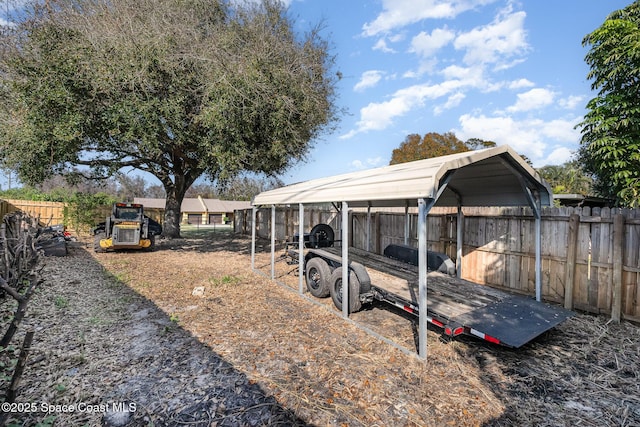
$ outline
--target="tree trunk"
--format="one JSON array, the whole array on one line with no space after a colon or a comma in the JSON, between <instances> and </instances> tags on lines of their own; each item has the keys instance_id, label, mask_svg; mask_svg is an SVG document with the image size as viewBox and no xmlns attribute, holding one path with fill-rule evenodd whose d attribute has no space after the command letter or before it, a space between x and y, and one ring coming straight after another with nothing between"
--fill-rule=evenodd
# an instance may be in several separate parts
<instances>
[{"instance_id":1,"label":"tree trunk","mask_svg":"<svg viewBox=\"0 0 640 427\"><path fill-rule=\"evenodd\" d=\"M167 238L180 238L180 224L182 219L181 206L186 192L191 185L203 171L190 171L192 173L180 171L183 173L174 173L175 183L168 179L162 180L166 195L166 200L163 229L162 235Z\"/></svg>"},{"instance_id":2,"label":"tree trunk","mask_svg":"<svg viewBox=\"0 0 640 427\"><path fill-rule=\"evenodd\" d=\"M183 197L180 197L180 200L177 199L175 192L167 192L167 195L165 208L163 229L162 236L169 238L180 238L181 206Z\"/></svg>"}]
</instances>

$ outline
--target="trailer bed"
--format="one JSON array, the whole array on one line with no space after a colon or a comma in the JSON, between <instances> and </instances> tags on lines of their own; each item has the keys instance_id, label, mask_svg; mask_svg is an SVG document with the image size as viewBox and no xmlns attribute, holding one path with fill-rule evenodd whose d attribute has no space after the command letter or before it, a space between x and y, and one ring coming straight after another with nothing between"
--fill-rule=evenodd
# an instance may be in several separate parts
<instances>
[{"instance_id":1,"label":"trailer bed","mask_svg":"<svg viewBox=\"0 0 640 427\"><path fill-rule=\"evenodd\" d=\"M466 333L510 347L518 348L572 316L572 312L561 307L535 301L534 299L466 281L435 271L429 271L427 278L427 315L430 322L442 327L451 335ZM418 267L380 255L349 247L349 262L363 265L370 277L372 290L378 299L386 301L415 314L418 314ZM319 256L330 257L335 260L341 256L341 248L331 247L305 250Z\"/></svg>"}]
</instances>

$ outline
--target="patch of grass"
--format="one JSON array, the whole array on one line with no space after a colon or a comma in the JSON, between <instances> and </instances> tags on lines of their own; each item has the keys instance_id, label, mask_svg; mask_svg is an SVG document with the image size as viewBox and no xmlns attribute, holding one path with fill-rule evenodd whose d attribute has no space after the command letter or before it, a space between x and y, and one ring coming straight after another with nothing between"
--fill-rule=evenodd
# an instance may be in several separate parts
<instances>
[{"instance_id":1,"label":"patch of grass","mask_svg":"<svg viewBox=\"0 0 640 427\"><path fill-rule=\"evenodd\" d=\"M215 225L181 225L180 232L181 230L181 237L186 238L206 238L211 236L215 234L230 234L234 231L231 225L225 225L217 224Z\"/></svg>"},{"instance_id":2,"label":"patch of grass","mask_svg":"<svg viewBox=\"0 0 640 427\"><path fill-rule=\"evenodd\" d=\"M54 301L55 306L59 309L63 309L67 307L69 303L68 299L64 297L58 296L57 296Z\"/></svg>"},{"instance_id":3,"label":"patch of grass","mask_svg":"<svg viewBox=\"0 0 640 427\"><path fill-rule=\"evenodd\" d=\"M118 281L123 282L123 283L128 281L129 277L127 273L125 272L118 272L114 274L114 276Z\"/></svg>"},{"instance_id":4,"label":"patch of grass","mask_svg":"<svg viewBox=\"0 0 640 427\"><path fill-rule=\"evenodd\" d=\"M50 427L54 425L57 417L56 415L52 415L43 419L42 421L35 424L35 427Z\"/></svg>"},{"instance_id":5,"label":"patch of grass","mask_svg":"<svg viewBox=\"0 0 640 427\"><path fill-rule=\"evenodd\" d=\"M93 316L89 318L89 323L92 325L98 325L102 324L103 320L103 319L97 316Z\"/></svg>"},{"instance_id":6,"label":"patch of grass","mask_svg":"<svg viewBox=\"0 0 640 427\"><path fill-rule=\"evenodd\" d=\"M241 279L235 276L229 275L225 275L221 277L211 277L208 279L209 283L213 286L227 285L231 285L239 283Z\"/></svg>"}]
</instances>

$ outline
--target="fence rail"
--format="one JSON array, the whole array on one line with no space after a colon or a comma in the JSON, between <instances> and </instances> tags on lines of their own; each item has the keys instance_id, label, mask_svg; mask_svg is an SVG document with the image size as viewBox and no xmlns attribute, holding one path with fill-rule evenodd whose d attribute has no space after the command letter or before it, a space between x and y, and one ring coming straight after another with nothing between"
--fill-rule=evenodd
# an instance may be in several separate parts
<instances>
[{"instance_id":1,"label":"fence rail","mask_svg":"<svg viewBox=\"0 0 640 427\"><path fill-rule=\"evenodd\" d=\"M567 307L595 313L603 313L640 322L640 210L597 208L543 208L541 225L542 237L542 293L545 300L561 303ZM462 277L471 281L530 295L535 294L535 221L530 208L463 208L464 218L463 228ZM403 243L405 239L405 214L401 212L368 212L354 211L349 214L349 245L380 254L389 243ZM457 216L454 209L433 208L428 217L428 249L434 251L443 252L455 261L457 248ZM276 212L276 239L282 241L294 235L298 229L298 209L280 207ZM309 209L305 207L304 213L307 232L316 223L328 223L335 229L339 240L340 215L329 209ZM268 238L271 228L271 209L260 209L257 213L257 236ZM235 228L237 232L251 233L252 210L243 210L235 214ZM417 213L409 212L408 245L417 246Z\"/></svg>"}]
</instances>

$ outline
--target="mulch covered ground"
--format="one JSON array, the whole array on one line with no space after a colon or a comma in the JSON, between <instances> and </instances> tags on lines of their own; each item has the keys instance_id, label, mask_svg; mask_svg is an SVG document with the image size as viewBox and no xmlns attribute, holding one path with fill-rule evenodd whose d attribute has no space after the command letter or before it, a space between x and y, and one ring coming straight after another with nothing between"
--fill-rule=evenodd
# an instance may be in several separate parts
<instances>
[{"instance_id":1,"label":"mulch covered ground","mask_svg":"<svg viewBox=\"0 0 640 427\"><path fill-rule=\"evenodd\" d=\"M17 426L49 421L59 425L153 425L224 426L253 425L409 426L490 426L533 425L640 426L640 328L629 323L612 324L604 317L578 315L520 349L510 350L467 338L447 339L436 328L428 332L428 358L425 362L365 332L361 326L415 351L415 321L381 306L372 306L344 321L329 301L306 299L296 293L297 277L293 267L278 261L278 285L250 269L249 239L224 232L168 241L161 241L156 251L97 254L78 246L65 258L46 258L45 284L32 302L22 331L33 327L36 332L29 363L22 380L17 402L30 402L53 410L14 416ZM260 252L256 263L269 275L268 255ZM82 405L96 411L63 412L63 405Z\"/></svg>"}]
</instances>

